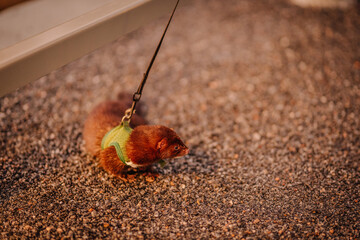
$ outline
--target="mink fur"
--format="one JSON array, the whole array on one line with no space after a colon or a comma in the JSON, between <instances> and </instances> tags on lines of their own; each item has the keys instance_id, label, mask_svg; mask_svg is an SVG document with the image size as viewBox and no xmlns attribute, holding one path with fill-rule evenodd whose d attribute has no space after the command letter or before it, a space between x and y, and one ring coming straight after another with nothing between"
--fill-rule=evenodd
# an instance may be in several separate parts
<instances>
[{"instance_id":1,"label":"mink fur","mask_svg":"<svg viewBox=\"0 0 360 240\"><path fill-rule=\"evenodd\" d=\"M133 116L130 123L131 127L134 128L125 146L128 157L134 164L144 167L148 166L160 160L168 158L174 158L186 155L188 153L188 149L177 134L171 129L167 127L158 125L154 126L144 125L147 123L143 116L145 113L145 107L140 103L137 104L136 112ZM117 100L113 101L108 101L101 103L92 110L85 122L83 132L86 150L91 154L99 158L99 163L105 170L114 175L120 176L131 168L123 163L118 157L115 148L112 146L102 150L101 143L103 136L111 129L120 124L125 112L132 104L132 99L130 94L120 93Z\"/></svg>"}]
</instances>

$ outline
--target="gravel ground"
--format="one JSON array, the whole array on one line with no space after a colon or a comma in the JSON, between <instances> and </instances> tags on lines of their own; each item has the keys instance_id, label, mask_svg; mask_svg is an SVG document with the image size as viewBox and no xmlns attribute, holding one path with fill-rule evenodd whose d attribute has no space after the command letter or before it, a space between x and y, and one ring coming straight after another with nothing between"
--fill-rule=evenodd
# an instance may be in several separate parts
<instances>
[{"instance_id":1,"label":"gravel ground","mask_svg":"<svg viewBox=\"0 0 360 240\"><path fill-rule=\"evenodd\" d=\"M85 153L81 130L88 112L98 103L106 99L114 98L119 91L135 91L168 18L162 18L0 99L0 239L27 237L32 238L85 238L163 239L304 238L360 239L360 202L360 24L359 9L341 10L313 10L297 8L282 1L230 0L226 2L198 0L178 10L144 90L143 102L148 105L148 118L152 124L162 124L175 128L191 149L191 155L170 162L164 168L156 167L161 176L153 182L139 175L134 183L125 183L110 176L100 168L94 158Z\"/></svg>"}]
</instances>

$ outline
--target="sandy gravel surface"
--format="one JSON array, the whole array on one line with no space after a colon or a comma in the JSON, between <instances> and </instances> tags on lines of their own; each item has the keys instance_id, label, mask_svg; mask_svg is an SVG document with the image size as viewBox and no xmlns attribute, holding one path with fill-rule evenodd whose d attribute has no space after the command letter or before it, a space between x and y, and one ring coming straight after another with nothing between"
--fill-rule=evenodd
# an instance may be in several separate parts
<instances>
[{"instance_id":1,"label":"sandy gravel surface","mask_svg":"<svg viewBox=\"0 0 360 240\"><path fill-rule=\"evenodd\" d=\"M148 105L148 118L151 123L170 126L179 133L191 149L191 155L172 161L164 168L156 167L161 176L154 181L140 176L132 183L125 183L110 176L98 166L94 158L85 153L81 130L86 115L98 102L113 98L121 90L134 93L168 18L162 18L50 74L27 86L0 99L0 239L24 237L48 239L53 238L193 239L318 238L359 239L360 217L360 20L358 9L341 10L305 10L280 1L229 0L225 2L204 0L192 3L177 12L151 74L142 99Z\"/></svg>"}]
</instances>

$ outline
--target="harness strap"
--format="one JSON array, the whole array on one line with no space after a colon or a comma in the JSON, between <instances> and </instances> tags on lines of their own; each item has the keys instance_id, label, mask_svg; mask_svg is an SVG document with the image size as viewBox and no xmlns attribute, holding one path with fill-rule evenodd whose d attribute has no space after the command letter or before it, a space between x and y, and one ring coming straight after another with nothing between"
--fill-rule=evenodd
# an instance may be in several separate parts
<instances>
[{"instance_id":1,"label":"harness strap","mask_svg":"<svg viewBox=\"0 0 360 240\"><path fill-rule=\"evenodd\" d=\"M117 154L119 158L123 163L127 165L127 161L125 159L124 155L120 146L118 142L113 142L108 146L111 147L109 146L114 146L116 150Z\"/></svg>"}]
</instances>

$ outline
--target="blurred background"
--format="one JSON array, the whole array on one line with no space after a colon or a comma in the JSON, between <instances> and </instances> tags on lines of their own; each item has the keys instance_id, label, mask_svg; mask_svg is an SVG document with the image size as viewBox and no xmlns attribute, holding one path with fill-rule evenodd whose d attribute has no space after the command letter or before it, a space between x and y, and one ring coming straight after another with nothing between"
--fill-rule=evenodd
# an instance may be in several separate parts
<instances>
[{"instance_id":1,"label":"blurred background","mask_svg":"<svg viewBox=\"0 0 360 240\"><path fill-rule=\"evenodd\" d=\"M306 1L266 0L255 0L204 1L190 1L177 10L151 72L141 100L148 106L148 119L151 124L161 124L174 128L190 147L190 155L170 162L165 168L156 168L162 175L151 184L140 176L135 183L125 183L113 178L97 166L96 160L84 151L82 136L83 123L90 110L103 100L115 98L119 91L135 92L167 22L168 15L153 21L109 44L23 87L0 98L0 216L2 237L22 236L46 238L112 238L272 238L359 238L360 124L360 23L358 3L353 1L330 1L331 9L324 5L307 7Z\"/></svg>"}]
</instances>

